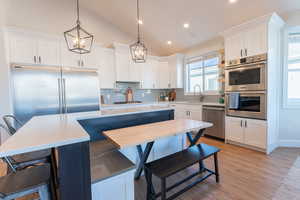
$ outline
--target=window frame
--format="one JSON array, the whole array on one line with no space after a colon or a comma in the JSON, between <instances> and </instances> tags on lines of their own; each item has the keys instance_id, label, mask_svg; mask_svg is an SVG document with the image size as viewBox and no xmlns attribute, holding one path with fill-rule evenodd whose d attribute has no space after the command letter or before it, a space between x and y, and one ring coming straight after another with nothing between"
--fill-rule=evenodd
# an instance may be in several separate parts
<instances>
[{"instance_id":1,"label":"window frame","mask_svg":"<svg viewBox=\"0 0 300 200\"><path fill-rule=\"evenodd\" d=\"M283 96L282 94L283 102L283 108L288 109L300 109L300 98L298 99L289 99L288 96L288 77L289 71L288 67L289 63L288 61L289 51L288 47L289 45L289 40L288 38L290 33L300 33L300 26L296 26L292 27L287 27L284 31L283 37L284 35L283 44L283 57L284 55L283 62Z\"/></svg>"},{"instance_id":2,"label":"window frame","mask_svg":"<svg viewBox=\"0 0 300 200\"><path fill-rule=\"evenodd\" d=\"M218 51L214 51L206 54L203 54L199 56L192 57L185 59L184 68L185 73L184 80L184 95L188 96L201 95L219 95L220 93L220 84L218 80L219 78L219 71L220 55ZM218 68L217 77L218 75L217 82L218 86L217 90L206 90L205 92L205 68L203 65L202 70L202 76L203 78L201 88L202 92L196 92L196 93L188 91L190 77L189 73L190 71L188 68L190 63L200 61L205 62L203 61L210 58L214 58L212 57L218 57L219 61L217 66Z\"/></svg>"}]
</instances>

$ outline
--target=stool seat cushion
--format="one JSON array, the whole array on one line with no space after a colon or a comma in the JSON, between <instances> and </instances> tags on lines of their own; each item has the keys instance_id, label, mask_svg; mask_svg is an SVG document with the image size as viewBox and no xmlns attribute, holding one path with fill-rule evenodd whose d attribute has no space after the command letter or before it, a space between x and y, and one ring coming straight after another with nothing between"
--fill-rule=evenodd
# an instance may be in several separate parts
<instances>
[{"instance_id":1,"label":"stool seat cushion","mask_svg":"<svg viewBox=\"0 0 300 200\"><path fill-rule=\"evenodd\" d=\"M12 194L21 192L23 191L32 189L45 184L48 184L50 179L50 166L51 165L47 164L46 165L42 165L25 169L23 170L18 171L15 173L11 173L5 176L1 177L0 178L0 192L4 195L8 196Z\"/></svg>"}]
</instances>

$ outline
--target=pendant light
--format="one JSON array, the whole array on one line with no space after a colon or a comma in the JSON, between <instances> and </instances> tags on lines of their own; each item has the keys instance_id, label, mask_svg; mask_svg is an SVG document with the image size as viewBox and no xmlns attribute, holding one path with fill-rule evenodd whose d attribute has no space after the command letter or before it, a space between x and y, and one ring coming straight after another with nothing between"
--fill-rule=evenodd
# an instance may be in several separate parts
<instances>
[{"instance_id":1,"label":"pendant light","mask_svg":"<svg viewBox=\"0 0 300 200\"><path fill-rule=\"evenodd\" d=\"M86 30L81 27L81 23L79 18L80 14L79 9L79 0L77 0L77 17L76 26L73 28L65 32L64 33L65 40L67 44L68 49L73 52L75 53L82 54L90 53L93 43L94 38L92 34L88 33Z\"/></svg>"},{"instance_id":2,"label":"pendant light","mask_svg":"<svg viewBox=\"0 0 300 200\"><path fill-rule=\"evenodd\" d=\"M145 45L141 40L140 35L140 26L141 22L139 12L139 0L137 0L137 34L137 42L131 45L130 44L130 48L132 59L135 63L145 63L146 61L147 53L147 49Z\"/></svg>"}]
</instances>

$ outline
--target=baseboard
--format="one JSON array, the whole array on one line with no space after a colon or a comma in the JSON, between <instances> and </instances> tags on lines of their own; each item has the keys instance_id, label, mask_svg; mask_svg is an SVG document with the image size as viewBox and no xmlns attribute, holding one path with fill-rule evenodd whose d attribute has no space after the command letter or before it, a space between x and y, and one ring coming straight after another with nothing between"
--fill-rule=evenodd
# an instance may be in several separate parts
<instances>
[{"instance_id":1,"label":"baseboard","mask_svg":"<svg viewBox=\"0 0 300 200\"><path fill-rule=\"evenodd\" d=\"M300 140L279 140L279 147L285 147L296 148L300 148Z\"/></svg>"}]
</instances>

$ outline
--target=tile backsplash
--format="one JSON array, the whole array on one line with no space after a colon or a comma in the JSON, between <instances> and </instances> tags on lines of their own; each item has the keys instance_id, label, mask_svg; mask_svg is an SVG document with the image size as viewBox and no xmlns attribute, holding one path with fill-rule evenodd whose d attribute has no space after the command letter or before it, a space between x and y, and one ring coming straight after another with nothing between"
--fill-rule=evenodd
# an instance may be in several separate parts
<instances>
[{"instance_id":1,"label":"tile backsplash","mask_svg":"<svg viewBox=\"0 0 300 200\"><path fill-rule=\"evenodd\" d=\"M101 95L103 95L105 105L106 104L112 104L115 102L125 101L125 94L126 90L128 87L132 88L134 96L134 101L141 101L146 103L149 102L157 102L161 93L167 94L170 90L166 89L151 89L147 90L139 88L139 83L117 83L117 88L115 89L101 89ZM196 95L197 96L190 95L188 96L184 95L184 90L182 89L176 89L177 96L176 101L185 101L196 102L200 101L200 97ZM203 101L204 102L218 102L220 95L207 95L209 96L204 96Z\"/></svg>"},{"instance_id":2,"label":"tile backsplash","mask_svg":"<svg viewBox=\"0 0 300 200\"><path fill-rule=\"evenodd\" d=\"M158 89L154 89L150 90L140 89L138 83L117 83L117 88L115 89L101 89L101 95L103 95L105 105L106 104L112 104L115 102L125 101L125 93L127 88L130 87L133 91L134 97L134 101L151 102L157 102L161 93L165 93L164 94L169 92L169 90Z\"/></svg>"}]
</instances>

